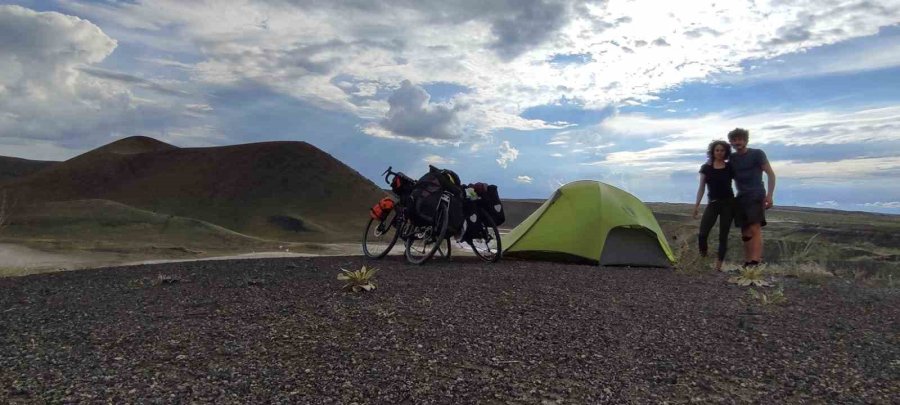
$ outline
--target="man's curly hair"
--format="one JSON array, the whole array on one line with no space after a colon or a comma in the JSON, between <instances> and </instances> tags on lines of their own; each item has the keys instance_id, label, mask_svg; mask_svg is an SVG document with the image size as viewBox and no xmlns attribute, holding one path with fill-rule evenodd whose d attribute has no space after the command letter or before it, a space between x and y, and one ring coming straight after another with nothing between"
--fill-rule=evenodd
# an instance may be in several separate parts
<instances>
[{"instance_id":1,"label":"man's curly hair","mask_svg":"<svg viewBox=\"0 0 900 405\"><path fill-rule=\"evenodd\" d=\"M729 141L739 138L745 141L749 142L749 131L745 129L741 128L736 128L728 133L728 137Z\"/></svg>"},{"instance_id":2,"label":"man's curly hair","mask_svg":"<svg viewBox=\"0 0 900 405\"><path fill-rule=\"evenodd\" d=\"M716 146L720 145L724 148L725 152L724 160L728 160L731 153L731 148L730 144L723 140L715 140L710 143L708 147L707 154L708 160L710 163L714 161L714 151Z\"/></svg>"}]
</instances>

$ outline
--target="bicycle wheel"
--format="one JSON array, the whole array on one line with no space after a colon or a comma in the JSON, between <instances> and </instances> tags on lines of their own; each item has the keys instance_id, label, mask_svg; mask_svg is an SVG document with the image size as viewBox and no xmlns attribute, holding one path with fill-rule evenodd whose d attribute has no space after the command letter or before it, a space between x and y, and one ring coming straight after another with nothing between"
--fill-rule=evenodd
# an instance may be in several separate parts
<instances>
[{"instance_id":1,"label":"bicycle wheel","mask_svg":"<svg viewBox=\"0 0 900 405\"><path fill-rule=\"evenodd\" d=\"M397 214L396 210L392 210L383 220L370 219L366 227L363 237L362 245L363 251L366 257L374 259L380 259L386 256L394 246L398 238L399 234L397 228L394 224Z\"/></svg>"},{"instance_id":2,"label":"bicycle wheel","mask_svg":"<svg viewBox=\"0 0 900 405\"><path fill-rule=\"evenodd\" d=\"M502 250L500 234L494 222L487 212L482 209L478 211L479 219L479 225L483 228L477 233L477 237L469 241L469 243L474 253L483 260L489 262L497 262L500 258L502 254Z\"/></svg>"},{"instance_id":3,"label":"bicycle wheel","mask_svg":"<svg viewBox=\"0 0 900 405\"><path fill-rule=\"evenodd\" d=\"M445 258L448 260L452 259L451 258L451 238L447 238L446 241L446 246L443 245L445 244L439 244L439 246L437 252L438 255Z\"/></svg>"},{"instance_id":4,"label":"bicycle wheel","mask_svg":"<svg viewBox=\"0 0 900 405\"><path fill-rule=\"evenodd\" d=\"M431 259L446 237L449 217L448 212L449 207L446 203L442 202L438 209L434 224L438 224L437 228L433 225L414 230L408 238L406 245L406 256L408 261L413 264L422 264Z\"/></svg>"}]
</instances>

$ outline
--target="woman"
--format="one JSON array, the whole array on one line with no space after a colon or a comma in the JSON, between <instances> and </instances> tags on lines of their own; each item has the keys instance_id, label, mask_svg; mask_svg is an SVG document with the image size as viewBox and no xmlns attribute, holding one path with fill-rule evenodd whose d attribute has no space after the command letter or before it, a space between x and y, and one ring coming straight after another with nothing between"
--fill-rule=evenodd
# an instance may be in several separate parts
<instances>
[{"instance_id":1,"label":"woman","mask_svg":"<svg viewBox=\"0 0 900 405\"><path fill-rule=\"evenodd\" d=\"M708 203L701 220L699 236L699 246L700 254L705 257L708 251L707 244L708 235L715 224L719 219L719 242L718 253L715 267L716 271L722 271L722 265L726 254L728 234L733 222L735 201L732 186L734 175L733 171L727 160L732 152L729 144L721 139L710 143L707 152L708 161L700 167L700 180L693 212L693 218L698 219L699 208L705 188L708 189Z\"/></svg>"}]
</instances>

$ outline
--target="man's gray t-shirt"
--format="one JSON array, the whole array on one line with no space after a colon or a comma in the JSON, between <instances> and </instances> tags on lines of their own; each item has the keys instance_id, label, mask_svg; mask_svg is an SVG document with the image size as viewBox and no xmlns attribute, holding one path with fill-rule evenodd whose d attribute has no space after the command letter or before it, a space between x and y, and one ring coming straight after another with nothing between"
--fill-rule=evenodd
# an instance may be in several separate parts
<instances>
[{"instance_id":1,"label":"man's gray t-shirt","mask_svg":"<svg viewBox=\"0 0 900 405\"><path fill-rule=\"evenodd\" d=\"M768 162L766 154L762 150L747 148L747 152L742 155L736 152L730 155L729 161L734 171L734 180L739 195L762 192L764 196L766 191L762 179L762 166Z\"/></svg>"}]
</instances>

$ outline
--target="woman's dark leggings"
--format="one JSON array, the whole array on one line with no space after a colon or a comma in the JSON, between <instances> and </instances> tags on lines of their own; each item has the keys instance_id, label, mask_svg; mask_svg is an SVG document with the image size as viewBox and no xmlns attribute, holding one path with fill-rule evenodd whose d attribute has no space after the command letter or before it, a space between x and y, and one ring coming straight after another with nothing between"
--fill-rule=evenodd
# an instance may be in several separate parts
<instances>
[{"instance_id":1,"label":"woman's dark leggings","mask_svg":"<svg viewBox=\"0 0 900 405\"><path fill-rule=\"evenodd\" d=\"M704 255L708 249L707 245L708 235L719 218L719 236L718 259L724 260L727 249L728 235L733 223L735 203L733 198L716 200L708 204L703 214L701 221L699 235L699 249Z\"/></svg>"}]
</instances>

